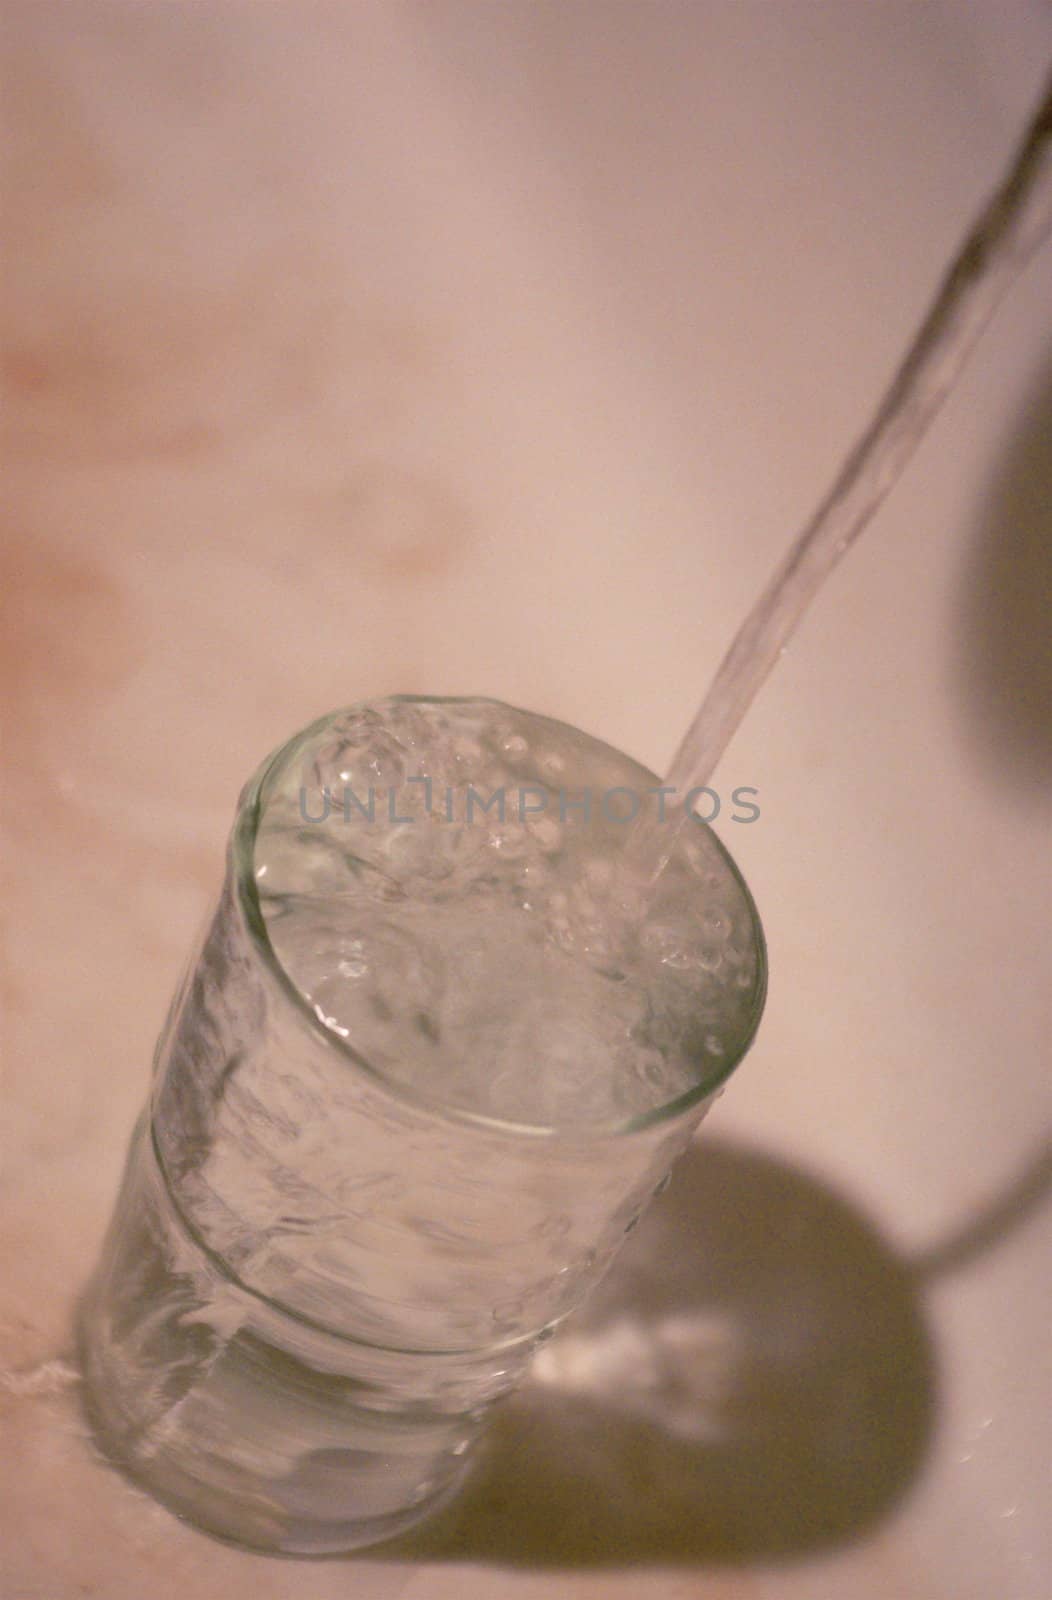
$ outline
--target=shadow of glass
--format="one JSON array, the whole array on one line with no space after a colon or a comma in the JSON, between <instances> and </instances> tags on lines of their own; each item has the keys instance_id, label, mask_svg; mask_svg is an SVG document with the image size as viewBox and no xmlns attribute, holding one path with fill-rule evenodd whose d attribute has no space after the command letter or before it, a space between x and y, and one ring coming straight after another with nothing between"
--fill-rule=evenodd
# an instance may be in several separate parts
<instances>
[{"instance_id":1,"label":"shadow of glass","mask_svg":"<svg viewBox=\"0 0 1052 1600\"><path fill-rule=\"evenodd\" d=\"M416 1533L368 1553L373 1558L475 1561L562 1568L789 1558L849 1540L878 1520L902 1496L924 1459L934 1412L934 1361L913 1272L857 1210L810 1177L766 1155L709 1140L682 1157L669 1190L652 1205L611 1272L568 1327L538 1354L529 1382L498 1411L478 1466L456 1503Z\"/></svg>"},{"instance_id":2,"label":"shadow of glass","mask_svg":"<svg viewBox=\"0 0 1052 1600\"><path fill-rule=\"evenodd\" d=\"M1052 583L1052 362L1048 362L1030 391L979 520L978 534L966 568L958 648L960 701L964 720L979 761L1005 781L1032 793L1047 793L1052 767L1052 630L1049 626Z\"/></svg>"}]
</instances>

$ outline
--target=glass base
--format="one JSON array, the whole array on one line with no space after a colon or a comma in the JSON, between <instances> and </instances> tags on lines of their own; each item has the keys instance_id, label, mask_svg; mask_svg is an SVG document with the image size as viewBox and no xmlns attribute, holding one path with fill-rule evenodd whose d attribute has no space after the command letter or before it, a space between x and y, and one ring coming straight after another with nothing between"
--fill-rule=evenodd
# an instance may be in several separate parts
<instances>
[{"instance_id":1,"label":"glass base","mask_svg":"<svg viewBox=\"0 0 1052 1600\"><path fill-rule=\"evenodd\" d=\"M271 1480L247 1462L202 1451L186 1458L161 1449L149 1452L129 1447L126 1427L90 1348L82 1318L77 1334L84 1410L96 1444L105 1458L178 1518L227 1543L258 1552L308 1558L334 1557L394 1538L442 1510L459 1492L471 1461L466 1452L438 1486L428 1488L421 1482L408 1491L411 1503L390 1504L406 1498L406 1468L419 1475L419 1458L343 1447L315 1450L299 1460L293 1471Z\"/></svg>"},{"instance_id":2,"label":"glass base","mask_svg":"<svg viewBox=\"0 0 1052 1600\"><path fill-rule=\"evenodd\" d=\"M527 1356L527 1344L512 1358L499 1352L445 1357L389 1351L314 1329L220 1277L206 1255L183 1230L157 1165L145 1120L133 1139L120 1202L99 1265L77 1308L76 1327L85 1411L101 1453L176 1514L217 1537L259 1550L306 1556L333 1555L393 1537L427 1516L456 1492L489 1402L508 1387Z\"/></svg>"}]
</instances>

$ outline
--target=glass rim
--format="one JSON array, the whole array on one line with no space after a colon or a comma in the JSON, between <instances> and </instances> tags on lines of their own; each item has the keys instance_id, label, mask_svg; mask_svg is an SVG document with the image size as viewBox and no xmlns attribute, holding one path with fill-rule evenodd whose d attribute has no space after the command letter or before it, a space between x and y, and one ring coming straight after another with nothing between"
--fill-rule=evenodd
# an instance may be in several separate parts
<instances>
[{"instance_id":1,"label":"glass rim","mask_svg":"<svg viewBox=\"0 0 1052 1600\"><path fill-rule=\"evenodd\" d=\"M740 889L750 916L757 966L749 1020L738 1047L709 1074L676 1097L629 1118L565 1126L504 1119L449 1104L384 1073L346 1039L326 1025L282 963L271 942L261 906L256 877L255 848L260 823L266 807L266 787L300 747L346 713L392 702L428 705L489 705L553 726L629 762L656 785L661 781L642 764L606 741L562 720L520 708L486 695L435 696L401 694L350 703L313 720L271 752L242 790L230 839L229 860L238 905L253 948L265 971L313 1037L365 1075L389 1097L416 1111L451 1123L517 1139L547 1139L579 1144L630 1136L677 1120L722 1088L753 1044L766 1001L768 971L766 942L761 919L746 881L726 846L708 823L696 818L715 843L720 859Z\"/></svg>"}]
</instances>

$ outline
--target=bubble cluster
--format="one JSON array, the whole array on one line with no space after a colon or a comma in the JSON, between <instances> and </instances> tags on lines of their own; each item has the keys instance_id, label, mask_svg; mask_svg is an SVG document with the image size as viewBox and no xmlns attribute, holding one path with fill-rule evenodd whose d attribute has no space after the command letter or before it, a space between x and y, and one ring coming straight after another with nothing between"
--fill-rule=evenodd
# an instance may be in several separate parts
<instances>
[{"instance_id":1,"label":"bubble cluster","mask_svg":"<svg viewBox=\"0 0 1052 1600\"><path fill-rule=\"evenodd\" d=\"M656 878L628 865L624 795L644 797L651 778L625 756L558 723L482 700L439 702L397 698L350 710L322 722L284 753L266 780L256 846L256 882L274 953L322 1023L392 1082L439 1104L511 1122L558 1128L622 1122L645 1115L720 1076L751 1033L761 980L752 907L714 836L698 822L660 841L668 860ZM620 808L602 802L617 787Z\"/></svg>"}]
</instances>

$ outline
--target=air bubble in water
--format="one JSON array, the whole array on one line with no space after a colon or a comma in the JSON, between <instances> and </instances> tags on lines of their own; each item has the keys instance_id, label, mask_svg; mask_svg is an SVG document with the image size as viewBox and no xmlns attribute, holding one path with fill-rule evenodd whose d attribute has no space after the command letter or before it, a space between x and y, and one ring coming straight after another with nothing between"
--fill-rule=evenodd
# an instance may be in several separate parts
<instances>
[{"instance_id":1,"label":"air bubble in water","mask_svg":"<svg viewBox=\"0 0 1052 1600\"><path fill-rule=\"evenodd\" d=\"M741 968L726 965L730 936L748 921L742 891L721 865L716 844L691 832L658 886L625 862L593 802L591 825L576 811L563 828L554 812L554 781L574 795L633 784L623 758L591 752L575 766L575 749L525 737L510 713L479 702L434 715L428 707L382 703L320 738L316 767L339 759L364 800L363 773L398 757L411 773L432 775L431 814L422 785L397 793L397 810L415 821L392 826L380 791L372 824L354 811L327 826L304 826L296 817L296 789L291 778L261 822L255 869L265 868L263 907L276 955L331 1029L339 1029L382 1076L466 1110L538 1126L609 1124L642 1115L683 1095L704 1076L694 1042L699 1028L735 1048L731 1029L736 1011L745 1024L749 996L731 982ZM517 818L517 790L528 784L548 793L548 809ZM506 816L481 806L503 787ZM466 821L467 783L481 796ZM445 818L449 784L456 820Z\"/></svg>"},{"instance_id":2,"label":"air bubble in water","mask_svg":"<svg viewBox=\"0 0 1052 1600\"><path fill-rule=\"evenodd\" d=\"M527 825L531 835L545 852L551 853L557 850L563 842L563 830L559 822L554 817L543 815L528 816Z\"/></svg>"}]
</instances>

